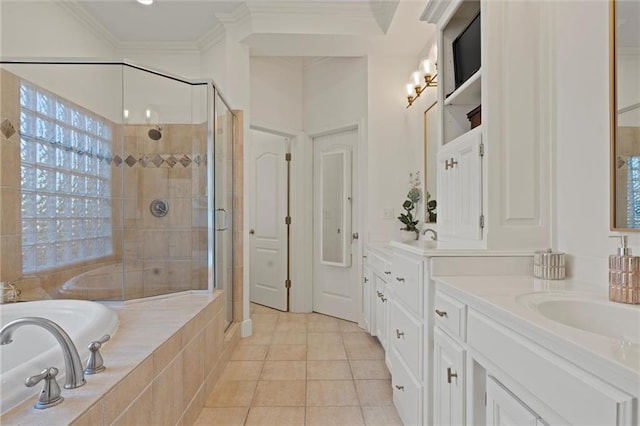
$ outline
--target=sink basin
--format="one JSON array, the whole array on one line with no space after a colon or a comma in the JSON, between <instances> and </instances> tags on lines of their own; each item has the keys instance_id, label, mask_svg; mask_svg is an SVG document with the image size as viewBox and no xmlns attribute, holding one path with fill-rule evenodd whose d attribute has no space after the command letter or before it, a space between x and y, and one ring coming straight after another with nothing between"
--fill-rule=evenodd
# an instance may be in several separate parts
<instances>
[{"instance_id":1,"label":"sink basin","mask_svg":"<svg viewBox=\"0 0 640 426\"><path fill-rule=\"evenodd\" d=\"M404 241L391 241L390 245L394 246L404 248L408 247L424 251L427 250L432 250L437 248L437 241L429 240L408 240Z\"/></svg>"},{"instance_id":2,"label":"sink basin","mask_svg":"<svg viewBox=\"0 0 640 426\"><path fill-rule=\"evenodd\" d=\"M640 306L619 304L612 302L573 295L545 294L538 294L534 293L518 297L518 301L524 304L549 319L574 328L640 345Z\"/></svg>"}]
</instances>

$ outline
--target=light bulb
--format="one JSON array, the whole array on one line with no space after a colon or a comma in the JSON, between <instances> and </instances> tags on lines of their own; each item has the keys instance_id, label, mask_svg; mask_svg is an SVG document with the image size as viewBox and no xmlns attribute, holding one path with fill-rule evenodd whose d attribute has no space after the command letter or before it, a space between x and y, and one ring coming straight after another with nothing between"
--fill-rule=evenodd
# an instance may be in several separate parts
<instances>
[{"instance_id":1,"label":"light bulb","mask_svg":"<svg viewBox=\"0 0 640 426\"><path fill-rule=\"evenodd\" d=\"M129 111L128 109L124 109L123 114L125 119L128 119L129 117Z\"/></svg>"},{"instance_id":2,"label":"light bulb","mask_svg":"<svg viewBox=\"0 0 640 426\"><path fill-rule=\"evenodd\" d=\"M429 59L424 59L421 64L421 68L423 75L428 76L426 75L431 76L432 73L431 62Z\"/></svg>"},{"instance_id":3,"label":"light bulb","mask_svg":"<svg viewBox=\"0 0 640 426\"><path fill-rule=\"evenodd\" d=\"M409 96L413 95L413 92L414 88L412 84L408 83L407 85L406 83L406 87L407 95Z\"/></svg>"},{"instance_id":4,"label":"light bulb","mask_svg":"<svg viewBox=\"0 0 640 426\"><path fill-rule=\"evenodd\" d=\"M146 117L148 121L151 117L151 111L152 110L148 109L146 111Z\"/></svg>"},{"instance_id":5,"label":"light bulb","mask_svg":"<svg viewBox=\"0 0 640 426\"><path fill-rule=\"evenodd\" d=\"M421 86L420 75L421 74L417 71L414 71L411 75L411 79L413 82L414 86L418 87Z\"/></svg>"},{"instance_id":6,"label":"light bulb","mask_svg":"<svg viewBox=\"0 0 640 426\"><path fill-rule=\"evenodd\" d=\"M137 2L143 5L152 5L154 0L137 0Z\"/></svg>"}]
</instances>

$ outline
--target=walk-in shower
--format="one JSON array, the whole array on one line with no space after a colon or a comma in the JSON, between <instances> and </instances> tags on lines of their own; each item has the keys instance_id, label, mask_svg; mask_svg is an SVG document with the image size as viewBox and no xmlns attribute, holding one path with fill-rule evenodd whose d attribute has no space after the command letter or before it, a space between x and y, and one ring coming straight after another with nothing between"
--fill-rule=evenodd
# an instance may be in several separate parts
<instances>
[{"instance_id":1,"label":"walk-in shower","mask_svg":"<svg viewBox=\"0 0 640 426\"><path fill-rule=\"evenodd\" d=\"M207 81L194 81L122 62L75 62L2 60L1 64L2 126L0 149L1 243L0 281L16 284L26 299L67 298L98 300L125 300L190 290L209 290L216 286L231 290L233 265L232 252L233 163L232 156L234 115L212 83Z\"/></svg>"}]
</instances>

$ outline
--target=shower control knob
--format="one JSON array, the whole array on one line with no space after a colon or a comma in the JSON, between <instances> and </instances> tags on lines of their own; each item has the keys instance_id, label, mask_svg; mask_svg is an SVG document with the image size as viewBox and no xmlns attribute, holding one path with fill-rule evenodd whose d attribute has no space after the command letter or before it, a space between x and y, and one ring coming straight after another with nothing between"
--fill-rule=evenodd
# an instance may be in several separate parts
<instances>
[{"instance_id":1,"label":"shower control knob","mask_svg":"<svg viewBox=\"0 0 640 426\"><path fill-rule=\"evenodd\" d=\"M32 387L44 379L44 386L41 392L38 400L34 406L37 409L45 409L57 405L65 399L61 395L61 390L57 382L56 377L59 371L56 367L50 367L43 370L40 374L28 377L25 381L25 385L28 387Z\"/></svg>"},{"instance_id":2,"label":"shower control knob","mask_svg":"<svg viewBox=\"0 0 640 426\"><path fill-rule=\"evenodd\" d=\"M102 345L110 339L110 335L107 334L103 336L98 340L91 342L88 347L90 353L86 368L84 369L84 373L87 375L97 374L98 373L105 370L104 361L99 351Z\"/></svg>"}]
</instances>

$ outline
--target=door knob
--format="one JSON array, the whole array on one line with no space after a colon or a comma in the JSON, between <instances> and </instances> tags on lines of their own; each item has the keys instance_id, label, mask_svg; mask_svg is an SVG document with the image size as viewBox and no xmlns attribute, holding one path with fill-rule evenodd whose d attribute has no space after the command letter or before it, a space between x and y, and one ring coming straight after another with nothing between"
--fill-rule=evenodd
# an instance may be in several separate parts
<instances>
[{"instance_id":1,"label":"door knob","mask_svg":"<svg viewBox=\"0 0 640 426\"><path fill-rule=\"evenodd\" d=\"M255 230L254 229L250 229L249 233L250 235L254 235L255 234Z\"/></svg>"}]
</instances>

